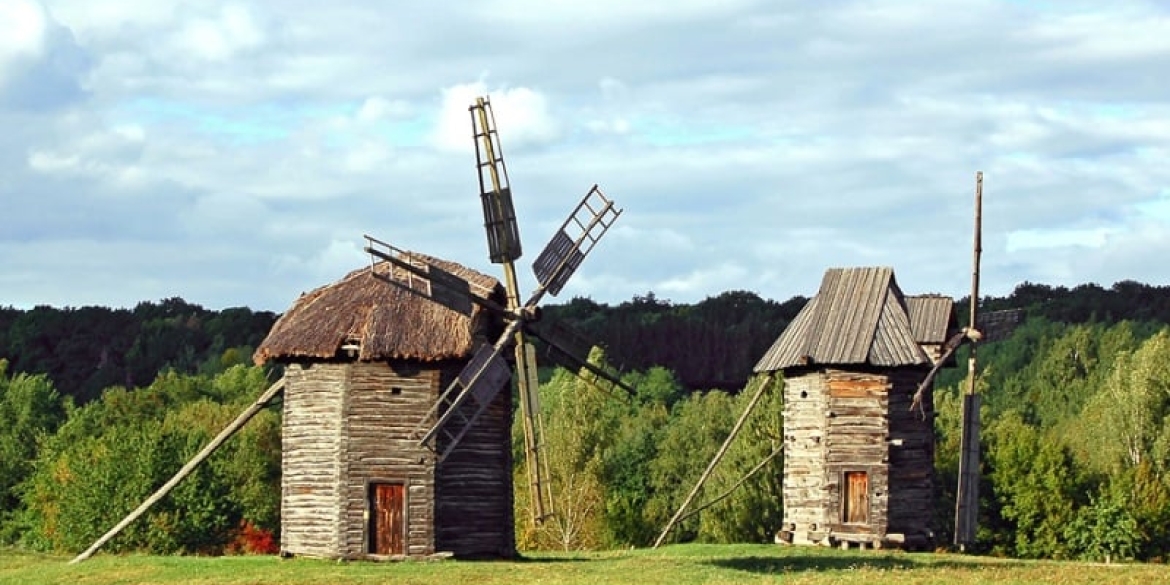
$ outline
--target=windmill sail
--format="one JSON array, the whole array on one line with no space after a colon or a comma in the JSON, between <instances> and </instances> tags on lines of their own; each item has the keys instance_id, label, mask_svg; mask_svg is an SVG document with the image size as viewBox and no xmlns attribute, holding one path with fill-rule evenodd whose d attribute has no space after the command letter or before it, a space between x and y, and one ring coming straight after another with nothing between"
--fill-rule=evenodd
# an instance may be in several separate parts
<instances>
[{"instance_id":1,"label":"windmill sail","mask_svg":"<svg viewBox=\"0 0 1170 585\"><path fill-rule=\"evenodd\" d=\"M978 315L976 328L981 334L981 342L999 341L1008 338L1022 322L1024 317L1024 309L1009 309L987 312Z\"/></svg>"},{"instance_id":2,"label":"windmill sail","mask_svg":"<svg viewBox=\"0 0 1170 585\"><path fill-rule=\"evenodd\" d=\"M518 225L513 203L511 189L490 101L486 98L478 98L476 103L469 108L474 132L481 203L483 207L484 225L487 236L490 260L494 263L509 263L521 257L522 251Z\"/></svg>"},{"instance_id":3,"label":"windmill sail","mask_svg":"<svg viewBox=\"0 0 1170 585\"><path fill-rule=\"evenodd\" d=\"M364 250L371 256L371 273L373 277L433 301L447 308L464 315L470 315L473 302L492 310L502 310L501 306L487 298L490 291L481 288L474 291L469 281L442 268L422 255L403 250L366 234L367 245ZM376 261L386 262L400 270L377 270Z\"/></svg>"},{"instance_id":4,"label":"windmill sail","mask_svg":"<svg viewBox=\"0 0 1170 585\"><path fill-rule=\"evenodd\" d=\"M600 239L616 220L621 213L595 184L578 204L542 251L532 266L541 288L556 296Z\"/></svg>"},{"instance_id":5,"label":"windmill sail","mask_svg":"<svg viewBox=\"0 0 1170 585\"><path fill-rule=\"evenodd\" d=\"M511 377L510 369L500 354L502 346L485 346L481 347L452 383L439 398L423 421L429 421L438 414L438 419L424 432L416 429L416 435L421 434L419 442L439 454L438 461L443 461L455 448ZM447 440L441 447L435 440L440 431L445 433ZM473 398L475 403L470 415L464 407Z\"/></svg>"},{"instance_id":6,"label":"windmill sail","mask_svg":"<svg viewBox=\"0 0 1170 585\"><path fill-rule=\"evenodd\" d=\"M530 324L527 331L544 343L545 351L541 354L557 365L567 370L577 372L585 370L632 395L636 394L635 390L616 376L580 356L588 356L593 347L579 332L560 321L543 320L538 323Z\"/></svg>"},{"instance_id":7,"label":"windmill sail","mask_svg":"<svg viewBox=\"0 0 1170 585\"><path fill-rule=\"evenodd\" d=\"M441 461L455 448L510 379L512 373L502 355L510 344L514 349L521 411L525 433L525 448L532 496L534 521L540 521L553 502L542 476L539 390L535 350L525 337L531 323L539 318L538 304L545 293L558 294L602 236L622 212L594 184L533 263L539 284L526 303L520 304L520 293L514 263L522 254L518 223L513 203L512 192L490 101L483 96L470 106L480 195L490 261L503 265L506 304L502 306L472 292L465 281L384 242L366 236L371 259L389 262L396 268L383 275L372 269L377 277L466 314L474 302L500 315L508 324L494 344L482 346L455 380L447 387L414 432L420 443L434 449ZM546 339L549 346L563 352L566 360L585 364L584 368L633 392L610 374Z\"/></svg>"}]
</instances>

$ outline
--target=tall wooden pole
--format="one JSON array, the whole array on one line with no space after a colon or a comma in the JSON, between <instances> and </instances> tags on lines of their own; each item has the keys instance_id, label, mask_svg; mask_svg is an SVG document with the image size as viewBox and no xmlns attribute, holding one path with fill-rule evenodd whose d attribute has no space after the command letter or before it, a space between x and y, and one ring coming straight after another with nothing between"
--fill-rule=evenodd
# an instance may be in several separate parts
<instances>
[{"instance_id":1,"label":"tall wooden pole","mask_svg":"<svg viewBox=\"0 0 1170 585\"><path fill-rule=\"evenodd\" d=\"M176 474L121 521L96 541L86 550L70 561L69 564L75 564L88 559L95 552L139 517L160 500L245 424L284 388L284 379L282 378L273 384L251 405L226 427L195 456L182 467Z\"/></svg>"},{"instance_id":2,"label":"tall wooden pole","mask_svg":"<svg viewBox=\"0 0 1170 585\"><path fill-rule=\"evenodd\" d=\"M968 360L968 383L962 406L962 423L959 474L956 498L956 510L954 542L962 551L974 543L978 517L980 453L979 437L980 433L980 398L976 392L978 339L972 338ZM970 300L969 327L972 332L976 330L979 293L981 246L981 217L983 173L979 171L976 176L972 284Z\"/></svg>"}]
</instances>

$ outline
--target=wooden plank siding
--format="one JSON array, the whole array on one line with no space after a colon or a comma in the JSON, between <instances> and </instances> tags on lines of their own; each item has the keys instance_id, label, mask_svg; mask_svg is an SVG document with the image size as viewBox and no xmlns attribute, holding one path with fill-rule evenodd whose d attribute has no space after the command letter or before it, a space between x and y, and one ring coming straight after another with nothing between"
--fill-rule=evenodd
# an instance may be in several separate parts
<instances>
[{"instance_id":1,"label":"wooden plank siding","mask_svg":"<svg viewBox=\"0 0 1170 585\"><path fill-rule=\"evenodd\" d=\"M312 368L291 363L285 370L286 387L284 392L282 424L281 548L283 553L327 557L337 556L340 545L338 511L341 505L341 423L343 419L343 394L336 389L345 386L348 375L348 365L318 365Z\"/></svg>"},{"instance_id":2,"label":"wooden plank siding","mask_svg":"<svg viewBox=\"0 0 1170 585\"><path fill-rule=\"evenodd\" d=\"M438 551L450 551L460 558L511 558L515 556L514 498L512 473L513 463L511 447L512 395L508 386L493 397L488 407L448 457L437 466L435 487L435 540ZM469 400L461 406L466 416L471 416L479 405L473 400ZM452 369L444 372L443 383L448 385L459 372ZM446 435L440 433L439 452L446 447Z\"/></svg>"},{"instance_id":3,"label":"wooden plank siding","mask_svg":"<svg viewBox=\"0 0 1170 585\"><path fill-rule=\"evenodd\" d=\"M501 391L445 461L436 465L436 452L418 444L420 423L431 424L424 420L439 394L463 366L457 360L436 363L398 362L363 362L295 364L287 365L283 423L282 530L281 550L286 554L331 558L363 558L372 554L370 484L402 484L405 492L405 515L404 556L423 557L445 552L464 558L515 557L511 463L511 392Z\"/></svg>"},{"instance_id":4,"label":"wooden plank siding","mask_svg":"<svg viewBox=\"0 0 1170 585\"><path fill-rule=\"evenodd\" d=\"M828 544L839 541L881 542L891 535L893 541L911 546L926 546L930 529L933 482L933 400L928 392L923 413L909 411L911 397L924 373L920 368L867 368L863 370L809 369L790 371L784 387L784 414L786 447L783 489L783 525L779 535L782 541L800 544ZM845 499L847 474L864 472L868 494L853 501L867 501L868 507L864 515L849 509ZM846 521L847 510L867 520L863 523Z\"/></svg>"}]
</instances>

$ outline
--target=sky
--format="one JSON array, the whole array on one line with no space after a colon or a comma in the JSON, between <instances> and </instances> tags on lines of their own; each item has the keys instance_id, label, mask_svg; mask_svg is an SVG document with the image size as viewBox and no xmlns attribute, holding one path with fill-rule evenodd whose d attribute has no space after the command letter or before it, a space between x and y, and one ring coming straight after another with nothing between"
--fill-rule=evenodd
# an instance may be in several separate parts
<instances>
[{"instance_id":1,"label":"sky","mask_svg":"<svg viewBox=\"0 0 1170 585\"><path fill-rule=\"evenodd\" d=\"M906 293L969 294L975 173L984 171L982 294L1006 296L1022 281L1066 286L1127 280L1170 285L1170 3L1153 1L911 0L814 2L769 0L376 2L354 1L0 0L0 306L132 306L175 296L209 307L284 311L300 295L368 264L363 234L499 275L487 257L468 107L478 95L491 96L524 244L521 288L532 290L531 261L594 183L624 211L560 295L614 304L649 293L676 303L692 303L734 289L781 301L815 294L825 268L891 265Z\"/></svg>"}]
</instances>

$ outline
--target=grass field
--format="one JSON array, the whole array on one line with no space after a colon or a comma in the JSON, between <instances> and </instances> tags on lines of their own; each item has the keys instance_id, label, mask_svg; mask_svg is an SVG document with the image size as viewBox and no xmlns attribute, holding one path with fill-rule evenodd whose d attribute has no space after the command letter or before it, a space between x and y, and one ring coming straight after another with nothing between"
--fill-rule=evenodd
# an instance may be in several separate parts
<instances>
[{"instance_id":1,"label":"grass field","mask_svg":"<svg viewBox=\"0 0 1170 585\"><path fill-rule=\"evenodd\" d=\"M0 550L0 583L85 585L165 583L204 584L371 584L375 583L464 585L585 584L635 583L653 585L772 583L798 584L863 583L867 585L890 584L1096 584L1107 583L1151 585L1170 582L1170 566L1123 564L1109 565L1008 560L955 555L877 551L843 551L819 548L760 545L676 545L657 550L614 551L593 553L530 554L523 560L508 562L443 561L387 563L345 562L267 557L167 557L99 555L80 565L67 565L69 557Z\"/></svg>"}]
</instances>

